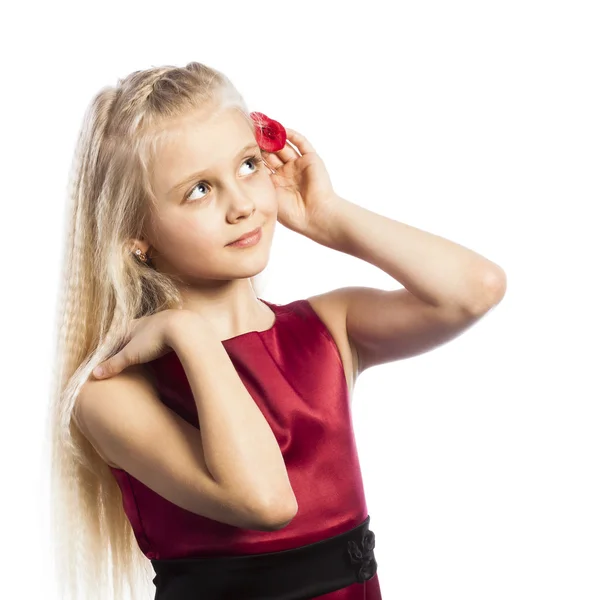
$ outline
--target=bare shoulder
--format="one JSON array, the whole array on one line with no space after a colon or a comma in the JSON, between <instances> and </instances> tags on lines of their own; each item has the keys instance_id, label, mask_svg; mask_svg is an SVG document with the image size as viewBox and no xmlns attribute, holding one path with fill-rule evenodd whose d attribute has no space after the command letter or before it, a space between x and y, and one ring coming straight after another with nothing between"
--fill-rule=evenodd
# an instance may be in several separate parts
<instances>
[{"instance_id":1,"label":"bare shoulder","mask_svg":"<svg viewBox=\"0 0 600 600\"><path fill-rule=\"evenodd\" d=\"M358 355L354 346L348 336L346 326L347 302L347 296L344 287L306 298L313 309L326 326L334 339L340 353L346 377L348 388L351 396L358 374Z\"/></svg>"},{"instance_id":2,"label":"bare shoulder","mask_svg":"<svg viewBox=\"0 0 600 600\"><path fill-rule=\"evenodd\" d=\"M101 379L95 379L92 374L82 387L78 399L89 395L90 391L94 389L118 387L134 384L137 387L141 387L155 391L155 381L150 369L145 364L135 364L127 367L117 374L109 378Z\"/></svg>"},{"instance_id":3,"label":"bare shoulder","mask_svg":"<svg viewBox=\"0 0 600 600\"><path fill-rule=\"evenodd\" d=\"M76 401L73 412L73 417L77 426L102 459L111 467L119 469L122 467L109 460L94 439L87 425L82 408L83 403L90 399L100 393L104 395L119 388L124 387L130 390L136 389L148 392L154 395L156 391L154 383L154 378L149 369L144 364L136 364L128 367L118 374L108 379L97 380L91 376L82 387Z\"/></svg>"}]
</instances>

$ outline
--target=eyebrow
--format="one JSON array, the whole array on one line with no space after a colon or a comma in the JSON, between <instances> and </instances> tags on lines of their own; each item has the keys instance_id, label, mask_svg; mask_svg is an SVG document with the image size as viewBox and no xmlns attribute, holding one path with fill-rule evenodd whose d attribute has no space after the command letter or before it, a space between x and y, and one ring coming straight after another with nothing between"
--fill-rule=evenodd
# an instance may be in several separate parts
<instances>
[{"instance_id":1,"label":"eyebrow","mask_svg":"<svg viewBox=\"0 0 600 600\"><path fill-rule=\"evenodd\" d=\"M206 169L191 174L179 183L174 186L169 190L168 194L171 194L185 185L194 181L202 176L211 169ZM248 144L241 149L236 156L237 159L241 155L247 151L252 148L258 147L258 143L255 141Z\"/></svg>"}]
</instances>

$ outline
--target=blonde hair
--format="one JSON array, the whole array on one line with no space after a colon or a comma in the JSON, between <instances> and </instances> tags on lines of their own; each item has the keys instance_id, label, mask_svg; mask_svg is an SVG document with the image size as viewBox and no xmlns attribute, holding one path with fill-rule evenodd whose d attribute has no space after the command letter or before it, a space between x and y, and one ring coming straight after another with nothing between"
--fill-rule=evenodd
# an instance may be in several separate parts
<instances>
[{"instance_id":1,"label":"blonde hair","mask_svg":"<svg viewBox=\"0 0 600 600\"><path fill-rule=\"evenodd\" d=\"M149 559L141 552L123 508L121 492L111 470L77 426L76 397L95 366L120 350L130 320L181 305L181 298L174 280L135 258L127 241L140 236L156 199L149 180L157 145L165 137L169 120L187 114L190 110L217 111L233 106L252 122L242 96L223 73L194 61L184 67L162 66L137 71L98 92L85 113L70 172L68 222L59 304L56 359L47 430L50 447L50 490L53 556L60 597L72 600L105 600L110 597L154 598L153 570Z\"/></svg>"}]
</instances>

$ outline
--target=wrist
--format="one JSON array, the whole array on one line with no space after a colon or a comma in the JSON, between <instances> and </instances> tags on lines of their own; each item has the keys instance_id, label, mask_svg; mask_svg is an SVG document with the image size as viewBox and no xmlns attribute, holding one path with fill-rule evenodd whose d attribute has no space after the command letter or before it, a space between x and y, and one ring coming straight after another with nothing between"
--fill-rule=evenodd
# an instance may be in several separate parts
<instances>
[{"instance_id":1,"label":"wrist","mask_svg":"<svg viewBox=\"0 0 600 600\"><path fill-rule=\"evenodd\" d=\"M205 336L210 333L211 329L210 323L203 317L196 313L186 309L174 309L169 316L165 330L165 340L168 345L175 350L179 348L189 340L197 339L198 332Z\"/></svg>"},{"instance_id":2,"label":"wrist","mask_svg":"<svg viewBox=\"0 0 600 600\"><path fill-rule=\"evenodd\" d=\"M346 215L353 205L347 200L335 195L327 202L323 204L323 208L320 212L313 225L309 237L314 241L320 244L336 250L341 250L344 245L344 224Z\"/></svg>"}]
</instances>

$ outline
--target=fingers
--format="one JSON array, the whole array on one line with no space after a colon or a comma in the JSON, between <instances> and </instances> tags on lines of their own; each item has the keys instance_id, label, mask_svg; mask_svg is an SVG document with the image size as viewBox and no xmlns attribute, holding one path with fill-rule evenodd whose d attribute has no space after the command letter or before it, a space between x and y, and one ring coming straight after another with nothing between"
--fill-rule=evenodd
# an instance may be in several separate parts
<instances>
[{"instance_id":1,"label":"fingers","mask_svg":"<svg viewBox=\"0 0 600 600\"><path fill-rule=\"evenodd\" d=\"M271 169L271 170L275 171L284 164L283 162L276 154L267 152L262 153L264 160Z\"/></svg>"},{"instance_id":2,"label":"fingers","mask_svg":"<svg viewBox=\"0 0 600 600\"><path fill-rule=\"evenodd\" d=\"M287 139L284 147L280 150L274 153L285 163L297 158L302 155L292 146L289 139Z\"/></svg>"},{"instance_id":3,"label":"fingers","mask_svg":"<svg viewBox=\"0 0 600 600\"><path fill-rule=\"evenodd\" d=\"M286 163L297 158L302 155L309 152L315 152L314 148L306 138L298 132L290 128L286 128L286 145L280 150L273 153L263 152L263 156L268 165L272 170L276 170Z\"/></svg>"},{"instance_id":4,"label":"fingers","mask_svg":"<svg viewBox=\"0 0 600 600\"><path fill-rule=\"evenodd\" d=\"M94 369L92 373L98 379L104 379L115 375L122 371L130 363L126 359L123 350L109 359L101 363L96 367Z\"/></svg>"},{"instance_id":5,"label":"fingers","mask_svg":"<svg viewBox=\"0 0 600 600\"><path fill-rule=\"evenodd\" d=\"M297 147L301 154L305 154L309 152L316 152L312 145L310 143L305 136L294 130L289 128L285 128L287 138Z\"/></svg>"},{"instance_id":6,"label":"fingers","mask_svg":"<svg viewBox=\"0 0 600 600\"><path fill-rule=\"evenodd\" d=\"M104 378L107 374L106 367L106 362L104 362L94 368L92 373L96 379Z\"/></svg>"}]
</instances>

